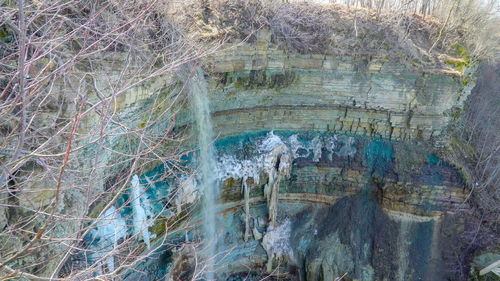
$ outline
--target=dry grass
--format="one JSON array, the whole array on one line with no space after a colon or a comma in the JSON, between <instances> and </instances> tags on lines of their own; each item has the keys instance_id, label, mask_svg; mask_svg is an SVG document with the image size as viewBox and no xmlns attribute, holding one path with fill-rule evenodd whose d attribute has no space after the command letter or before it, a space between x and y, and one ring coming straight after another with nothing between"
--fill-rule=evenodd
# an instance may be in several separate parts
<instances>
[{"instance_id":1,"label":"dry grass","mask_svg":"<svg viewBox=\"0 0 500 281\"><path fill-rule=\"evenodd\" d=\"M375 55L401 59L415 66L445 68L457 68L456 64L446 64L450 58L458 56L462 64L465 55L457 52L457 47L465 46L467 54L479 59L491 57L496 41L487 44L484 38L480 43L476 40L471 44L471 31L448 20L446 24L434 16L374 9L349 7L338 4L319 4L308 1L289 3L278 1L248 0L221 0L205 1L193 0L182 5L185 12L182 16L182 23L187 26L188 32L195 40L208 42L214 40L226 40L236 42L243 40L250 42L255 41L258 29L269 29L272 34L272 42L281 48L302 53L313 53L347 55Z\"/></svg>"}]
</instances>

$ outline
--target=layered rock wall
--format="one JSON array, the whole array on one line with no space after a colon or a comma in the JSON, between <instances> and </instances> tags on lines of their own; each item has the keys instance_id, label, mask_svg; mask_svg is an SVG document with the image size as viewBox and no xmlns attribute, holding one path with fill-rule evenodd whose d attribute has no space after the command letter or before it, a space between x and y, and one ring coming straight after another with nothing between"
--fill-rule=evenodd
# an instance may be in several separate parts
<instances>
[{"instance_id":1,"label":"layered rock wall","mask_svg":"<svg viewBox=\"0 0 500 281\"><path fill-rule=\"evenodd\" d=\"M252 45L238 46L209 59L207 63L210 84L212 88L211 101L214 123L221 137L235 135L242 132L253 132L267 130L291 130L324 131L381 137L394 140L409 140L413 139L428 140L442 134L449 121L453 108L459 106L464 96L461 92L460 78L448 73L444 70L418 71L401 63L384 58L368 56L354 57L290 53L273 47L262 41ZM188 116L180 116L179 124L191 122Z\"/></svg>"},{"instance_id":2,"label":"layered rock wall","mask_svg":"<svg viewBox=\"0 0 500 281\"><path fill-rule=\"evenodd\" d=\"M257 276L277 266L286 280L332 280L346 272L350 278L362 280L444 280L446 274L439 271L445 258L442 243L449 230L440 225L462 207L465 196L460 175L455 168L440 158L439 142L446 137L446 131L453 114L467 95L460 78L443 70L419 71L396 60L369 56L356 57L290 53L271 46L262 36L257 43L237 46L207 60L205 68L210 91L210 103L219 156L219 171L228 168L228 172L220 177L222 229L227 249L235 247L228 266L218 275L224 280L235 280L249 272ZM288 146L292 155L291 175L281 182L279 190L276 225L269 226L264 190L269 178L255 171L249 172L259 160L260 144L271 142L267 138ZM189 131L192 123L191 114L187 109L177 115L177 129ZM254 232L253 239L248 239L248 227ZM245 196L242 186L250 189Z\"/></svg>"},{"instance_id":3,"label":"layered rock wall","mask_svg":"<svg viewBox=\"0 0 500 281\"><path fill-rule=\"evenodd\" d=\"M393 59L368 56L348 57L291 53L272 46L266 38L260 38L257 43L238 45L204 61L205 77L209 87L209 98L218 154L218 175L221 200L218 235L225 240L220 249L228 251L226 266L217 272L219 280L239 280L250 273L257 280L272 272L280 274L286 280L332 280L346 272L350 278L362 280L444 280L438 269L443 263L442 241L446 235L440 224L461 207L465 194L459 173L439 157L438 143L442 138L455 110L467 94L463 89L460 78L441 70L418 71ZM161 77L149 86L123 94L115 104L141 128L141 118L148 118L153 93L166 92L173 98L183 87L170 77ZM277 172L261 163L269 151L258 146L274 142L291 151L289 175L275 175L281 179L273 190L273 200L266 200L265 186L273 185L270 174ZM195 136L191 108L178 102L169 122L175 120L175 132ZM170 219L160 217L151 230L160 237L165 228L157 227ZM196 143L192 137L185 145L190 150ZM189 273L173 271L169 276L185 275ZM190 229L185 237L197 236ZM224 157L232 159L224 165ZM152 267L171 267L158 264Z\"/></svg>"}]
</instances>

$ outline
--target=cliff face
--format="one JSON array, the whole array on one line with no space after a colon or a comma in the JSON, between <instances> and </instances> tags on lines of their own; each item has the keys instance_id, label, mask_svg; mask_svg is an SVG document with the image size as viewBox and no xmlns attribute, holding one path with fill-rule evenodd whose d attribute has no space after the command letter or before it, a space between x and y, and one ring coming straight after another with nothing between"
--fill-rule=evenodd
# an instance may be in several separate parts
<instances>
[{"instance_id":1,"label":"cliff face","mask_svg":"<svg viewBox=\"0 0 500 281\"><path fill-rule=\"evenodd\" d=\"M216 179L220 197L217 235L223 238L217 249L225 254L217 269L217 280L258 280L271 274L272 278L283 280L333 280L345 273L348 278L360 280L445 280L448 259L453 250L453 235L462 224L453 215L462 205L465 195L461 177L455 168L442 159L441 145L446 139L446 128L468 93L459 76L438 69L419 71L390 58L369 56L337 56L289 52L278 49L272 45L266 32L260 32L257 42L229 48L203 61L217 151ZM117 224L112 228L100 224L84 238L87 251L77 252L75 259L80 260L82 256L90 263L103 257L93 253L98 249L110 253L119 241L135 233L138 240L147 241L155 251L138 266L139 272L126 272L123 278L131 280L153 280L166 277L172 280L187 280L195 271L193 253L186 247L158 246L163 234L176 246L202 237L197 215L189 222L185 217L192 209L182 207L196 202L196 179L175 180L166 166L153 168L136 178L136 184L110 207L119 210L111 219ZM175 78L162 76L151 83L133 88L117 98L112 105L122 119L138 128L144 128L145 120L155 120L154 125L146 129L161 140L165 131L178 135L196 136L192 109L184 104L164 112L165 100L175 100L183 87ZM138 143L133 137L107 137L101 144L121 153L101 152L92 144L80 152L83 165L92 167L94 155L98 154L106 169L95 172L99 180L92 192L103 192L122 168L122 155L135 150ZM71 190L62 210L77 210L85 208L79 200L83 194ZM134 225L136 210L141 210L149 231L139 230L135 225L118 229L116 225ZM103 272L112 270L119 259L112 256L97 266ZM95 218L110 201L100 200L87 210ZM82 132L95 130L91 115L82 126ZM183 149L193 149L195 136L184 143ZM166 142L159 150L169 154L171 144ZM98 79L96 87L105 89L106 79ZM130 203L129 198L139 198L139 207ZM196 152L186 157L196 165ZM114 77L113 70L108 69L103 77ZM111 211L100 216L109 219Z\"/></svg>"},{"instance_id":2,"label":"cliff face","mask_svg":"<svg viewBox=\"0 0 500 281\"><path fill-rule=\"evenodd\" d=\"M43 47L28 42L26 64L22 63L23 50L12 41L7 52L7 75L1 79L8 120L0 125L1 143L8 151L0 151L0 181L4 188L0 201L0 277L12 278L51 279L57 276L69 279L113 278L129 280L335 280L342 275L345 280L456 280L448 274L457 252L469 258L485 245L461 247L456 235L467 232L471 224L486 225L495 234L493 199L486 207L467 207L463 201L476 195L463 184L494 186L491 180L476 176L481 159L476 159L475 147L487 147L495 126L481 114L457 126L463 105L474 83L472 61L482 43L470 44L470 31L444 28L448 25L430 16L341 6L290 1L203 1L153 2L151 7L113 3L106 9L62 9L74 17L60 46L68 63L53 58L52 50L36 56ZM468 105L472 113L494 111L492 98ZM95 14L90 23L98 28L94 32L72 26ZM27 36L45 41L45 31L28 30ZM12 21L23 21L17 10L10 6ZM448 127L474 127L461 135ZM466 144L462 137L484 131ZM493 197L495 189L478 194L482 197ZM465 225L463 214L478 220ZM461 255L460 266L468 263ZM4 35L12 32L0 26ZM121 37L109 36L108 29ZM28 9L41 9L38 3Z\"/></svg>"},{"instance_id":3,"label":"cliff face","mask_svg":"<svg viewBox=\"0 0 500 281\"><path fill-rule=\"evenodd\" d=\"M461 208L465 195L461 177L454 167L440 158L440 144L446 137L445 131L456 109L467 95L459 78L443 71L418 72L395 61L367 56L347 57L289 53L273 48L262 34L258 43L238 46L206 61L206 75L216 143L220 189L219 224L223 226L217 233L225 240L218 247L228 255L220 262L225 265L218 270L218 280L257 280L270 273L286 280L332 280L346 273L349 278L360 280L445 280L447 259L453 249L449 242L461 223L452 216ZM177 130L190 132L192 127L191 111L187 108L179 112L176 121ZM170 279L175 280L186 268L173 267ZM291 165L289 173L280 167L285 161ZM274 159L274 165L266 166L266 159ZM181 260L190 254L176 254ZM277 181L277 191L269 190ZM272 203L273 192L278 204Z\"/></svg>"},{"instance_id":4,"label":"cliff face","mask_svg":"<svg viewBox=\"0 0 500 281\"><path fill-rule=\"evenodd\" d=\"M415 71L400 63L383 58L364 56L355 57L289 53L268 46L264 40L253 45L238 46L213 58L208 61L209 81L213 92L210 96L214 122L221 137L236 135L242 132L253 132L267 130L327 131L385 138L391 140L427 140L438 137L446 127L454 108L460 105L466 95L462 94L460 78L439 70L424 72ZM180 124L190 121L188 117L181 116ZM231 128L224 127L228 122L232 124Z\"/></svg>"},{"instance_id":5,"label":"cliff face","mask_svg":"<svg viewBox=\"0 0 500 281\"><path fill-rule=\"evenodd\" d=\"M443 70L419 71L387 57L302 54L281 50L272 45L266 32L260 32L256 43L237 45L203 61L217 151L217 176L220 199L218 236L225 238L218 249L227 253L216 273L218 280L258 279L269 274L289 280L331 280L346 273L349 278L364 280L445 280L441 268L446 267L450 237L461 222L450 218L453 213L464 207L461 203L465 197L461 177L454 167L442 160L440 145L446 138L446 128L467 95L460 78ZM144 120L157 120L148 130L159 136L172 129L177 134L195 135L192 110L186 104L164 115L161 107L170 103L162 100L176 99L183 86L172 77L162 76L151 83L133 88L116 99L113 105L122 119L139 128L144 128ZM186 214L180 203L193 204L193 182L167 179L156 183L146 190L140 206L128 206L127 196L138 190L129 191L115 204L121 211L114 220L131 224L135 218L130 215L138 207L147 218L149 230L138 236L156 245L166 229L164 223ZM192 273L191 254L162 246L156 253L164 258L152 258L140 266L146 274L126 273L128 279L153 279L167 273L172 280L179 280ZM110 231L117 241L136 231L135 227L114 232L99 223L97 229L86 236L89 252L84 255L91 260L97 257L90 252L96 249L113 250L112 243L101 236ZM99 180L93 192L103 191L120 169L120 154L105 152L98 155L109 169L96 172ZM104 139L102 144L121 152L134 151L137 141L122 137ZM72 190L62 210L78 210L87 208L77 199L83 196ZM166 173L166 167L158 167L140 176L140 185ZM91 145L80 153L84 164L91 167L98 148ZM199 230L191 229L171 238L180 243L199 237ZM95 217L108 202L103 200L90 207L91 216ZM91 115L82 126L82 132L95 130ZM105 88L106 80L98 78L96 88ZM193 148L195 137L185 142L185 149ZM107 258L107 269L114 268L114 260ZM107 77L114 77L113 69L104 69ZM170 146L167 142L162 150L168 153Z\"/></svg>"}]
</instances>

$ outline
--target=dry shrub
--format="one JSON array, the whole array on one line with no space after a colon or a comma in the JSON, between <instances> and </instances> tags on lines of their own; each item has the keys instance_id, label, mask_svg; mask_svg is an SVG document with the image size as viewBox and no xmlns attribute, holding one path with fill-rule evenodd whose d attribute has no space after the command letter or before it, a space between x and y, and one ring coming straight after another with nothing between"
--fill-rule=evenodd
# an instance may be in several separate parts
<instances>
[{"instance_id":1,"label":"dry shrub","mask_svg":"<svg viewBox=\"0 0 500 281\"><path fill-rule=\"evenodd\" d=\"M131 176L165 163L176 167L182 154L178 146L182 140L174 130L170 108L182 102L182 98L166 96L170 89L148 93L149 111L145 118L126 111L130 108L116 110L120 100L137 88L146 87L161 77L169 77L179 65L206 55L206 50L186 40L169 15L168 2L152 0L120 1L116 0L40 0L15 1L0 1L0 278L16 278L21 275L32 280L57 280L63 266L82 246L82 240L97 224L96 217L118 201L118 196L128 188ZM118 247L130 254L120 267L126 268L146 257L133 251L141 247L134 237L128 237ZM100 262L86 268L88 274L101 267ZM108 175L118 180L109 183L105 179ZM83 273L66 272L71 275Z\"/></svg>"},{"instance_id":2,"label":"dry shrub","mask_svg":"<svg viewBox=\"0 0 500 281\"><path fill-rule=\"evenodd\" d=\"M409 62L415 66L437 68L457 68L446 62L457 56L460 61L466 59L465 64L469 65L469 57L480 59L494 56L495 34L490 34L490 40L476 40L483 32L478 32L477 26L493 26L494 20L481 8L472 9L470 4L468 7L470 14L464 13L467 9L461 6L454 6L448 9L442 8L438 11L453 11L448 13L441 12L443 17L450 15L448 19L414 13L402 8L398 11L383 9L370 9L362 7L349 7L338 4L319 4L312 1L299 1L288 3L280 1L246 0L209 0L201 1L193 0L185 3L182 24L191 24L188 28L191 36L196 40L207 42L214 39L238 42L245 40L249 42L255 41L257 30L268 29L272 32L272 42L284 49L292 50L302 53L313 53L347 55L374 55L400 59L404 62ZM456 51L463 46L469 51L465 54ZM454 20L463 16L464 21Z\"/></svg>"},{"instance_id":3,"label":"dry shrub","mask_svg":"<svg viewBox=\"0 0 500 281\"><path fill-rule=\"evenodd\" d=\"M481 65L476 86L467 100L463 116L456 120L454 131L456 141L451 154L467 175L467 187L469 194L465 203L470 207L467 212L460 214L466 218L466 224L463 232L459 234L463 246L461 252L455 253L454 267L458 280L465 279L469 271L470 263L473 257L486 251L499 252L500 239L498 235L500 228L500 170L500 119L500 86L498 82L500 78L500 64L495 64L485 64Z\"/></svg>"}]
</instances>

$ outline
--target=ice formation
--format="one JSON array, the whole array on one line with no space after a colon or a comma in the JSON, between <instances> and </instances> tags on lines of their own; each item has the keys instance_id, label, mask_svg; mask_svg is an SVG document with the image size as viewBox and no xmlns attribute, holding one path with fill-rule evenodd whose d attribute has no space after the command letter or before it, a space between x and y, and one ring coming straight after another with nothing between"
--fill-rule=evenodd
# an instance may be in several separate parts
<instances>
[{"instance_id":1,"label":"ice formation","mask_svg":"<svg viewBox=\"0 0 500 281\"><path fill-rule=\"evenodd\" d=\"M354 144L355 144L355 139L352 137L348 137L337 153L337 155L344 157L353 157L357 151L357 150Z\"/></svg>"},{"instance_id":2,"label":"ice formation","mask_svg":"<svg viewBox=\"0 0 500 281\"><path fill-rule=\"evenodd\" d=\"M242 179L245 178L253 178L255 182L259 182L261 173L269 173L272 168L274 168L271 160L283 153L287 154L288 158L283 160L291 161L299 157L308 157L311 152L313 161L319 161L324 150L331 154L336 146L337 138L335 135L322 138L318 136L314 137L310 142L302 142L298 139L298 135L294 134L285 140L271 131L266 136L266 137L257 144L257 155L249 159L237 159L233 154L223 154L218 157L217 170L217 178L222 181L228 178Z\"/></svg>"},{"instance_id":3,"label":"ice formation","mask_svg":"<svg viewBox=\"0 0 500 281\"><path fill-rule=\"evenodd\" d=\"M273 261L282 257L292 257L293 253L289 242L291 231L291 223L289 219L286 219L282 224L274 226L272 225L269 226L266 233L263 238L262 245L266 252L268 256L267 269L268 273L272 271L272 267Z\"/></svg>"},{"instance_id":4,"label":"ice formation","mask_svg":"<svg viewBox=\"0 0 500 281\"><path fill-rule=\"evenodd\" d=\"M217 166L217 177L221 182L228 178L242 179L242 193L250 192L252 186L247 186L247 179L252 178L258 185L261 174L267 174L268 180L264 190L269 210L269 219L272 225L276 222L278 191L279 187L282 180L290 174L293 159L300 157L306 157L311 159L316 162L320 160L323 152L328 153L331 160L338 140L336 135L328 136L316 136L310 141L301 141L296 134L292 135L286 139L276 135L271 130L257 145L257 149L258 153L250 159L237 159L233 154L224 154L219 156ZM351 139L347 139L343 153L351 155L355 150L351 149L352 143ZM245 238L248 238L248 219L245 219ZM248 216L247 208L249 197L245 197L245 214Z\"/></svg>"},{"instance_id":5,"label":"ice formation","mask_svg":"<svg viewBox=\"0 0 500 281\"><path fill-rule=\"evenodd\" d=\"M293 158L295 159L299 157L308 157L311 150L313 154L312 157L315 162L319 161L323 153L323 149L327 151L330 156L330 160L336 145L337 139L337 135L330 136L326 136L322 138L320 136L316 136L308 143L303 143L298 140L298 135L294 134L287 139ZM304 155L300 154L301 150L306 152L307 154Z\"/></svg>"},{"instance_id":6,"label":"ice formation","mask_svg":"<svg viewBox=\"0 0 500 281\"><path fill-rule=\"evenodd\" d=\"M264 188L264 192L268 206L269 212L269 220L272 226L275 224L277 215L278 197L280 182L286 177L290 175L292 161L289 149L285 144L279 144L272 149L266 156L264 160L264 170L268 175L268 182Z\"/></svg>"},{"instance_id":7,"label":"ice formation","mask_svg":"<svg viewBox=\"0 0 500 281\"><path fill-rule=\"evenodd\" d=\"M138 175L134 175L131 180L132 190L132 199L131 201L133 213L133 228L135 234L141 233L143 240L146 244L149 249L150 247L150 240L153 238L148 229L152 224L151 218L153 217L152 207L150 202L144 190L144 186L140 183Z\"/></svg>"},{"instance_id":8,"label":"ice formation","mask_svg":"<svg viewBox=\"0 0 500 281\"><path fill-rule=\"evenodd\" d=\"M258 144L258 155L250 159L240 160L236 159L234 155L223 155L219 157L218 166L218 179L223 180L229 178L235 178L242 179L242 185L245 201L245 240L249 237L250 233L249 226L249 195L251 187L247 185L247 179L252 177L255 183L259 183L261 174L267 174L269 180L264 190L269 210L269 219L272 224L276 221L278 192L279 186L281 181L290 174L292 160L292 156L289 148L280 137L270 132L262 142Z\"/></svg>"},{"instance_id":9,"label":"ice formation","mask_svg":"<svg viewBox=\"0 0 500 281\"><path fill-rule=\"evenodd\" d=\"M251 218L249 201L250 199L250 192L253 185L264 184L260 182L261 175L267 175L268 180L265 184L264 191L269 212L269 219L270 226L276 225L278 204L278 193L280 184L284 179L290 175L293 159L300 157L305 157L315 161L320 161L323 153L328 153L327 157L331 158L337 145L338 140L336 135L326 136L315 136L311 141L301 140L297 134L292 135L286 138L275 134L271 131L262 139L256 143L257 153L252 157L248 159L239 159L232 153L218 155L215 170L215 177L214 181L221 182L229 178L238 179L242 179L241 189L244 199L245 227L244 240L247 241L252 236L261 238L261 234L250 226ZM194 202L197 198L200 187L196 187L197 181L192 178L184 178L179 181L179 190L176 199L177 212L180 212L180 205ZM343 146L348 146L342 152L349 154L353 154L352 142L349 138Z\"/></svg>"},{"instance_id":10,"label":"ice formation","mask_svg":"<svg viewBox=\"0 0 500 281\"><path fill-rule=\"evenodd\" d=\"M249 202L250 198L250 188L247 181L248 178L244 177L242 181L242 190L244 195L245 207L245 226L244 241L247 242L250 236L250 216L251 218L250 211L250 206Z\"/></svg>"},{"instance_id":11,"label":"ice formation","mask_svg":"<svg viewBox=\"0 0 500 281\"><path fill-rule=\"evenodd\" d=\"M111 272L115 270L113 250L116 249L119 240L126 237L127 231L126 223L114 206L112 206L106 210L102 217L100 217L95 227L90 234L92 238L100 242L94 247L92 247L92 253L89 258L94 262L104 258L108 271ZM98 272L102 274L102 269Z\"/></svg>"}]
</instances>

